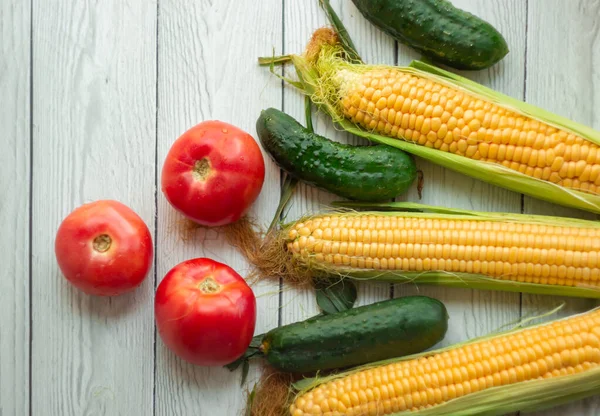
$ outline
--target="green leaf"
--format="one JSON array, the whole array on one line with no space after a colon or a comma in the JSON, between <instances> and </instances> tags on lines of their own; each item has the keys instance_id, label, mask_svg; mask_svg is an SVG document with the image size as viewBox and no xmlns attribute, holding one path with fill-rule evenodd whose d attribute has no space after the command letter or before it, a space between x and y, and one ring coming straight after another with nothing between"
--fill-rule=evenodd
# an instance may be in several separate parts
<instances>
[{"instance_id":1,"label":"green leaf","mask_svg":"<svg viewBox=\"0 0 600 416\"><path fill-rule=\"evenodd\" d=\"M260 349L265 334L260 334L253 337L248 348L242 356L236 360L224 366L226 368L233 372L238 369L240 365L247 364L250 359L258 356L262 356L262 352ZM244 368L243 371L248 372ZM243 379L245 378L243 374Z\"/></svg>"},{"instance_id":2,"label":"green leaf","mask_svg":"<svg viewBox=\"0 0 600 416\"><path fill-rule=\"evenodd\" d=\"M326 314L332 314L344 311L352 308L357 298L357 290L355 284L350 280L346 279L342 279L335 282L324 280L319 280L316 284L316 293L317 303L321 310Z\"/></svg>"},{"instance_id":3,"label":"green leaf","mask_svg":"<svg viewBox=\"0 0 600 416\"><path fill-rule=\"evenodd\" d=\"M298 179L288 174L286 174L285 178L282 184L281 189L280 200L277 208L273 218L267 230L267 234L274 230L276 226L279 222L282 214L288 205L294 193L298 183Z\"/></svg>"},{"instance_id":4,"label":"green leaf","mask_svg":"<svg viewBox=\"0 0 600 416\"><path fill-rule=\"evenodd\" d=\"M244 385L248 375L249 371L249 361L247 360L245 360L243 364L242 371L241 381L240 385L242 386Z\"/></svg>"},{"instance_id":5,"label":"green leaf","mask_svg":"<svg viewBox=\"0 0 600 416\"><path fill-rule=\"evenodd\" d=\"M313 123L312 116L312 102L309 96L305 96L305 110L306 128L312 133L314 133Z\"/></svg>"},{"instance_id":6,"label":"green leaf","mask_svg":"<svg viewBox=\"0 0 600 416\"><path fill-rule=\"evenodd\" d=\"M258 60L260 66L282 65L286 63L291 62L291 57L288 55L281 55L283 56L263 57L259 57Z\"/></svg>"},{"instance_id":7,"label":"green leaf","mask_svg":"<svg viewBox=\"0 0 600 416\"><path fill-rule=\"evenodd\" d=\"M246 409L245 414L245 416L251 416L253 403L256 395L256 390L258 383L253 386L253 388L251 392L250 392L248 396Z\"/></svg>"},{"instance_id":8,"label":"green leaf","mask_svg":"<svg viewBox=\"0 0 600 416\"><path fill-rule=\"evenodd\" d=\"M251 341L249 347L252 348L259 349L266 334L260 334L255 336L254 336Z\"/></svg>"},{"instance_id":9,"label":"green leaf","mask_svg":"<svg viewBox=\"0 0 600 416\"><path fill-rule=\"evenodd\" d=\"M338 35L342 46L349 59L354 61L361 62L362 61L352 40L345 26L331 5L329 0L319 0L321 6L325 12L330 23Z\"/></svg>"}]
</instances>

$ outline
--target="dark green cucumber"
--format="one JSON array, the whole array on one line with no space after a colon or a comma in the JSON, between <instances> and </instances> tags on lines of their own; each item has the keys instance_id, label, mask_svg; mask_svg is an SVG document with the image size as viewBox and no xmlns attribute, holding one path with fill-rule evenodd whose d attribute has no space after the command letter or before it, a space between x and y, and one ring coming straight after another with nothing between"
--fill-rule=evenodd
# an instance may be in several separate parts
<instances>
[{"instance_id":1,"label":"dark green cucumber","mask_svg":"<svg viewBox=\"0 0 600 416\"><path fill-rule=\"evenodd\" d=\"M354 366L391 358L414 354L428 349L443 339L447 330L448 315L445 306L437 300L422 296L411 296L384 301L344 311L339 313L314 317L305 321L277 328L267 333L262 340L261 351L270 364L281 371L302 373Z\"/></svg>"},{"instance_id":2,"label":"dark green cucumber","mask_svg":"<svg viewBox=\"0 0 600 416\"><path fill-rule=\"evenodd\" d=\"M256 125L259 138L264 148L282 169L302 181L346 198L365 201L378 201L389 200L407 191L417 176L417 170L412 156L398 149L386 145L364 146L355 146L338 143L313 133L305 128L292 117L274 108L269 108L261 113Z\"/></svg>"},{"instance_id":3,"label":"dark green cucumber","mask_svg":"<svg viewBox=\"0 0 600 416\"><path fill-rule=\"evenodd\" d=\"M458 69L478 70L488 68L502 59L510 51L503 36L489 23L467 12L455 7L447 0L352 0L355 5L365 18L400 42L409 46L434 60Z\"/></svg>"}]
</instances>

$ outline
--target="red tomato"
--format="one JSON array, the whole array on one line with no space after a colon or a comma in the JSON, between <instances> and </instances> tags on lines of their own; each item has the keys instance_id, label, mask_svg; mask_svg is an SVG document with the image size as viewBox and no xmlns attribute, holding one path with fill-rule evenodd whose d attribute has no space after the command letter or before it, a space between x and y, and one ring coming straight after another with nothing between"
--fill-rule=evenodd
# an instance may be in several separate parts
<instances>
[{"instance_id":1,"label":"red tomato","mask_svg":"<svg viewBox=\"0 0 600 416\"><path fill-rule=\"evenodd\" d=\"M158 286L155 299L155 317L159 333L166 346L181 358L193 364L205 366L222 366L239 358L247 349L253 336L256 318L256 302L254 294L243 278L227 265L205 258L196 258L179 264L170 270Z\"/></svg>"},{"instance_id":2,"label":"red tomato","mask_svg":"<svg viewBox=\"0 0 600 416\"><path fill-rule=\"evenodd\" d=\"M205 121L187 131L174 142L163 165L161 182L164 195L174 208L195 222L207 226L220 226L235 222L243 216L259 195L264 181L265 171L264 159L257 143L249 134L232 125L218 121Z\"/></svg>"},{"instance_id":3,"label":"red tomato","mask_svg":"<svg viewBox=\"0 0 600 416\"><path fill-rule=\"evenodd\" d=\"M66 279L76 287L89 294L104 296L118 295L132 290L141 284L151 267L153 256L153 248L151 235L143 220L132 210L120 202L109 200L101 200L78 207L64 219L58 230L55 241L55 253L58 264Z\"/></svg>"}]
</instances>

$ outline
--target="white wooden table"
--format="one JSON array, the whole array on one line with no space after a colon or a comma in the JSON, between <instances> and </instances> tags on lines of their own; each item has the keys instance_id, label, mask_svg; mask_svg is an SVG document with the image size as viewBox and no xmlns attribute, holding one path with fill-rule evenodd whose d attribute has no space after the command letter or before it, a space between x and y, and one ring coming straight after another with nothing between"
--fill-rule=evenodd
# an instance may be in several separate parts
<instances>
[{"instance_id":1,"label":"white wooden table","mask_svg":"<svg viewBox=\"0 0 600 416\"><path fill-rule=\"evenodd\" d=\"M255 63L258 56L302 51L312 31L326 22L314 0L0 0L0 252L0 416L167 415L238 415L246 396L239 386L239 375L220 368L201 368L185 364L166 350L156 333L153 318L153 289L171 267L187 258L207 256L227 263L243 274L250 270L243 258L214 231L199 231L192 239L184 241L176 225L179 218L157 188L157 175L171 143L187 128L205 119L218 119L232 123L255 135L254 125L261 109L275 106L302 120L303 99ZM600 129L600 0L454 0L455 4L488 19L505 35L512 51L502 63L487 71L467 75L503 92ZM141 288L131 294L110 299L89 297L75 290L61 278L53 254L54 235L61 220L76 206L101 198L116 198L139 212L154 233L156 266ZM417 292L442 299L450 310L450 329L444 345L487 333L530 312L557 305L559 298L425 287L391 287L386 284L360 285L360 304ZM487 185L419 160L426 179L422 203L474 209L592 217ZM418 55L379 32L359 15L350 0L333 0L364 58L370 62L406 64ZM256 288L259 307L257 332L299 320L317 313L313 295L266 283ZM280 173L267 157L267 180L252 213L265 226L271 219L279 197ZM291 209L290 218L321 207L336 198L302 185ZM600 415L600 399L593 398L539 414L550 415ZM326 119L318 116L315 128L331 137L346 140ZM593 307L593 301L568 300L563 315ZM256 365L251 372L251 383L259 376ZM405 198L418 201L415 188Z\"/></svg>"}]
</instances>

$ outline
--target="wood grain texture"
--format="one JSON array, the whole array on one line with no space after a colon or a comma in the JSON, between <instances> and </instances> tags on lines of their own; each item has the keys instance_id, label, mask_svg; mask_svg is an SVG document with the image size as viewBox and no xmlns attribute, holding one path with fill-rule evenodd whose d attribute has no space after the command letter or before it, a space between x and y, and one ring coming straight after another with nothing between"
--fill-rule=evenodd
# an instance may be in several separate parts
<instances>
[{"instance_id":1,"label":"wood grain texture","mask_svg":"<svg viewBox=\"0 0 600 416\"><path fill-rule=\"evenodd\" d=\"M420 294L434 297L442 301L446 306L450 316L448 333L441 345L448 345L486 334L498 329L507 323L517 320L519 316L520 295L511 293L422 286L416 287L409 284L395 287L395 293L400 296ZM510 52L504 60L490 69L479 72L462 72L463 75L514 97L522 99L524 91L526 10L524 2L517 0L505 0L490 2L482 0L454 0L453 4L477 15L493 24L505 37L510 47ZM520 195L456 173L422 160L418 158L418 165L424 172L424 186L422 203L442 206L471 209L483 211L521 212ZM403 55L402 50L399 58L400 64L408 64L413 57ZM409 200L418 201L418 196L414 192L408 196Z\"/></svg>"},{"instance_id":2,"label":"wood grain texture","mask_svg":"<svg viewBox=\"0 0 600 416\"><path fill-rule=\"evenodd\" d=\"M5 104L0 112L0 136L4 149L0 154L0 226L3 231L0 235L0 257L3 269L0 275L0 314L3 320L0 326L0 415L26 415L29 410L29 331L30 327L29 292L29 232L30 148L30 3L17 0L0 2L0 82L0 94Z\"/></svg>"},{"instance_id":3,"label":"wood grain texture","mask_svg":"<svg viewBox=\"0 0 600 416\"><path fill-rule=\"evenodd\" d=\"M245 393L261 372L254 364L246 387L239 388L240 372L194 367L170 354L155 333L153 310L154 278L159 282L171 267L184 260L202 255L227 263L244 276L250 269L242 257L216 230L187 230L154 183L171 143L188 128L206 119L219 119L239 126L256 137L254 124L262 108L279 107L304 123L304 97L255 64L257 56L302 52L313 30L327 23L317 0L196 0L4 0L0 2L0 93L3 99L0 114L0 139L8 150L0 153L0 254L4 268L0 278L0 311L4 319L0 327L0 416L159 415L238 415L245 402ZM506 36L511 52L501 63L486 71L461 73L496 89L600 129L600 0L451 0L456 6L469 10L494 24ZM62 218L80 204L106 198L120 199L141 215L153 232L156 224L157 268L134 293L110 299L89 297L70 287L60 275L53 255L54 235ZM406 285L395 287L395 296L427 294L445 302L452 318L445 345L484 334L518 318L545 311L565 300L566 306L558 315L565 316L595 307L595 301ZM418 160L425 177L423 203L482 210L539 213L597 219L594 215L525 197L521 207L521 196ZM364 19L349 0L332 0L363 57L368 63L405 64L420 56L405 45L399 45ZM253 286L259 303L256 334L318 313L313 292L293 290L270 282ZM279 198L280 172L265 153L267 172L264 188L250 215L263 227L269 224ZM339 197L300 184L287 219L322 210ZM600 414L600 399L593 398L533 414L588 416ZM358 305L389 298L389 284L361 283ZM328 117L315 113L316 132L342 142L365 143L336 130ZM419 201L415 188L400 200ZM32 205L29 200L30 174L32 178Z\"/></svg>"},{"instance_id":4,"label":"wood grain texture","mask_svg":"<svg viewBox=\"0 0 600 416\"><path fill-rule=\"evenodd\" d=\"M151 414L153 381L153 327L152 310L153 276L149 276L140 288L130 294L112 298L90 297L73 288L61 276L54 257L54 236L61 220L78 205L100 199L116 199L128 205L142 217L152 231L154 227L155 209L154 199L155 121L156 4L145 0L63 1L37 1L33 1L33 149L35 165L33 169L32 362L32 414L50 416L111 415Z\"/></svg>"},{"instance_id":5,"label":"wood grain texture","mask_svg":"<svg viewBox=\"0 0 600 416\"><path fill-rule=\"evenodd\" d=\"M600 0L580 0L569 2L557 0L529 0L529 11L527 61L527 101L556 113L600 130L600 74L597 69L600 64ZM562 302L566 302L566 306L559 314L548 319L579 313L596 306L598 302L591 300L543 296L523 295L523 314L533 314L551 309ZM555 215L578 218L598 219L595 215L526 197L524 209L527 213ZM557 408L553 410L541 411L535 414L541 416L578 415L597 415L600 411L600 399L596 397Z\"/></svg>"},{"instance_id":6,"label":"wood grain texture","mask_svg":"<svg viewBox=\"0 0 600 416\"><path fill-rule=\"evenodd\" d=\"M258 56L281 53L282 39L282 4L280 0L257 2L251 0L199 1L161 0L159 9L158 114L158 156L159 172L170 146L183 132L204 120L216 119L236 125L256 137L255 124L262 108L281 105L281 83L270 75L268 70L257 65ZM232 373L223 368L205 368L193 366L181 360L168 351L158 336L157 340L156 383L156 415L238 415L245 404L245 387L251 387L258 374L257 367L251 372L248 386L240 387L240 371ZM198 229L187 234L182 226L182 217L173 210L160 191L158 197L158 282L174 266L180 262L195 257L208 257L227 264L244 276L251 270L240 254L214 229ZM262 226L266 227L274 214L279 196L279 172L265 154L267 169L263 191L249 214ZM279 299L277 284L265 283L253 287L257 297L258 313L256 333L260 333L277 326Z\"/></svg>"}]
</instances>

